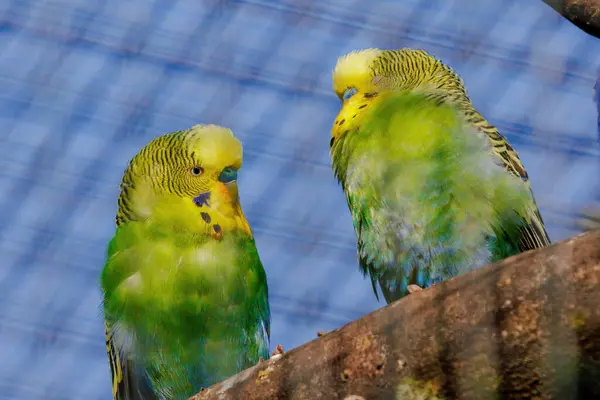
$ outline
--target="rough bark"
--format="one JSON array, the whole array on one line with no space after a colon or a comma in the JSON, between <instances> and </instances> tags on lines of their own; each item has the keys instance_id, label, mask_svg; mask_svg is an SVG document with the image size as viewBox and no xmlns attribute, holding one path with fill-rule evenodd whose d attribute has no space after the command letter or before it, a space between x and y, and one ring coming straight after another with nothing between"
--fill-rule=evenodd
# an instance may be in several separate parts
<instances>
[{"instance_id":1,"label":"rough bark","mask_svg":"<svg viewBox=\"0 0 600 400\"><path fill-rule=\"evenodd\" d=\"M415 293L280 356L260 364L199 393L193 400L262 399L447 399L600 399L600 231L593 231L564 241L547 248L521 254Z\"/></svg>"},{"instance_id":2,"label":"rough bark","mask_svg":"<svg viewBox=\"0 0 600 400\"><path fill-rule=\"evenodd\" d=\"M544 0L544 2L585 32L596 37L600 38L600 0Z\"/></svg>"}]
</instances>

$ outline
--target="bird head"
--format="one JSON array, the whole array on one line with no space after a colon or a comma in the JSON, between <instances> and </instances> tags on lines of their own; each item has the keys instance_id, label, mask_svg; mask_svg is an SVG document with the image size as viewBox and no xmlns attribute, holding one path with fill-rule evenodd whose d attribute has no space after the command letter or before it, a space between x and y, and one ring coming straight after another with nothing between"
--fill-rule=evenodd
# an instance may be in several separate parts
<instances>
[{"instance_id":1,"label":"bird head","mask_svg":"<svg viewBox=\"0 0 600 400\"><path fill-rule=\"evenodd\" d=\"M251 235L251 230L242 211L238 194L237 175L242 163L242 144L229 129L214 125L195 125L191 129L167 134L153 140L134 157L124 175L119 200L118 224L129 219L161 218L166 219L177 216L191 224L197 218L199 224L214 224L217 219L220 223L218 230L229 228L240 228Z\"/></svg>"},{"instance_id":2,"label":"bird head","mask_svg":"<svg viewBox=\"0 0 600 400\"><path fill-rule=\"evenodd\" d=\"M454 85L459 78L453 71L425 51L406 48L395 50L384 50L373 48L360 50L353 51L339 58L332 74L334 91L342 103L342 108L335 120L331 133L330 148L340 138L359 126L365 114L376 104L384 100L394 90L442 90L450 84Z\"/></svg>"}]
</instances>

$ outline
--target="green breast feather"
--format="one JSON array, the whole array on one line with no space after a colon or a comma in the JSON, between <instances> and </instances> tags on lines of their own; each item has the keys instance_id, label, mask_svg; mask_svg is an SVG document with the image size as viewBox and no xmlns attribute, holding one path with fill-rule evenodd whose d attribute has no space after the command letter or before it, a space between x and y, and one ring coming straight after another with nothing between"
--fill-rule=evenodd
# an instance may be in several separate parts
<instances>
[{"instance_id":1,"label":"green breast feather","mask_svg":"<svg viewBox=\"0 0 600 400\"><path fill-rule=\"evenodd\" d=\"M360 127L337 139L332 148L333 165L345 191L357 235L358 251L362 270L370 275L374 286L378 282L388 303L407 294L407 284L417 284L425 287L500 258L519 252L520 228L526 224L527 215L535 209L528 187L519 178L509 174L495 161L488 140L467 123L455 107L441 104L420 94L397 91L369 111Z\"/></svg>"},{"instance_id":2,"label":"green breast feather","mask_svg":"<svg viewBox=\"0 0 600 400\"><path fill-rule=\"evenodd\" d=\"M207 236L190 237L183 232L167 233L147 222L129 222L119 227L109 247L109 255L101 280L102 286L106 294L104 303L105 317L114 339L112 345L123 352L121 365L133 364L138 369L144 370L154 391L173 398L192 395L202 387L206 387L257 363L260 357L268 358L268 332L269 310L267 299L266 277L253 240L246 235L238 234L225 235L220 241Z\"/></svg>"},{"instance_id":3,"label":"green breast feather","mask_svg":"<svg viewBox=\"0 0 600 400\"><path fill-rule=\"evenodd\" d=\"M242 145L229 129L214 125L195 125L189 129L166 134L153 139L133 157L124 173L118 199L117 230L108 247L107 259L99 281L105 297L103 303L108 357L112 373L113 397L118 400L187 399L199 391L268 358L270 314L266 276L257 251L250 227L242 211L238 193L237 176L242 164Z\"/></svg>"}]
</instances>

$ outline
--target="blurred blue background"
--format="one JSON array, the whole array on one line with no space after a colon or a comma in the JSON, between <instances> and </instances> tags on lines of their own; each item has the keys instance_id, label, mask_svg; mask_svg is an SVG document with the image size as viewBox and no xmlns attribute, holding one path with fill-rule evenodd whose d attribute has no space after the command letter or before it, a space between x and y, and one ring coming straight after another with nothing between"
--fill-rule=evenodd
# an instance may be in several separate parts
<instances>
[{"instance_id":1,"label":"blurred blue background","mask_svg":"<svg viewBox=\"0 0 600 400\"><path fill-rule=\"evenodd\" d=\"M551 238L556 241L575 234L574 215L599 193L600 151L596 138L597 114L592 91L600 58L600 41L583 33L540 1L456 0L421 1L299 0L263 1L137 0L5 0L0 3L0 354L0 399L110 399L110 378L105 349L97 283L107 243L113 233L119 180L128 160L149 140L166 132L188 128L198 122L229 126L244 143L245 163L240 179L242 202L254 231L269 280L272 309L272 346L281 343L288 350L315 338L317 331L333 329L383 305L375 300L370 283L362 277L357 266L354 234L344 197L330 170L328 139L340 103L331 91L330 72L339 55L361 47L415 47L427 49L460 72L476 107L505 134L524 160Z\"/></svg>"}]
</instances>

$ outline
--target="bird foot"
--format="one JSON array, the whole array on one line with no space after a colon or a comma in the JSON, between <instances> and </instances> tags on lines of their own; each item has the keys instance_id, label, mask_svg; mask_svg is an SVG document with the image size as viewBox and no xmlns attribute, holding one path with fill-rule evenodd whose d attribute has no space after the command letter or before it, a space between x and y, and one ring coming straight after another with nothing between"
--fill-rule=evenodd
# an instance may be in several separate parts
<instances>
[{"instance_id":1,"label":"bird foot","mask_svg":"<svg viewBox=\"0 0 600 400\"><path fill-rule=\"evenodd\" d=\"M411 284L407 286L407 290L409 293L410 294L420 291L421 291L424 289L419 286L415 284Z\"/></svg>"},{"instance_id":2,"label":"bird foot","mask_svg":"<svg viewBox=\"0 0 600 400\"><path fill-rule=\"evenodd\" d=\"M276 359L278 358L284 353L284 349L282 345L280 344L278 344L272 354L270 358L271 359Z\"/></svg>"},{"instance_id":3,"label":"bird foot","mask_svg":"<svg viewBox=\"0 0 600 400\"><path fill-rule=\"evenodd\" d=\"M317 336L320 337L322 337L328 334L330 332L328 331L319 331L318 333L317 331Z\"/></svg>"}]
</instances>

